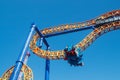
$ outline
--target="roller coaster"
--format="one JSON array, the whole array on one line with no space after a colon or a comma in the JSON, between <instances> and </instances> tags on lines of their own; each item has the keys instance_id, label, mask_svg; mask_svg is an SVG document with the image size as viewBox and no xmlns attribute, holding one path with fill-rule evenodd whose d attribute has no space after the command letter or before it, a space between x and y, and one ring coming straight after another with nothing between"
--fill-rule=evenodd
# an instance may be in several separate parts
<instances>
[{"instance_id":1,"label":"roller coaster","mask_svg":"<svg viewBox=\"0 0 120 80\"><path fill-rule=\"evenodd\" d=\"M28 45L32 52L38 56L46 59L46 71L45 80L49 80L49 61L52 60L63 59L67 61L71 65L78 66L82 66L84 65L82 60L82 56L83 56L82 52L89 46L100 36L106 33L111 31L120 29L120 10L113 10L115 11L108 12L99 16L98 17L84 22L71 24L67 24L54 27L44 28L46 29L40 30L38 29L35 24L32 24L32 27L28 37L25 45L23 49L23 51L18 58L18 59L16 62L15 66L13 66L4 73L0 79L1 80L20 80L19 77L22 72L24 76L20 79L23 80L33 80L33 75L32 71L24 62L26 58L26 54L28 47ZM50 47L46 39L47 38L54 36L62 35L64 34L81 31L84 30L89 30L87 29L92 29L92 32L87 35L83 40L79 42L75 45L74 46L66 47L66 48L62 50L52 51L49 50ZM46 44L47 50L42 49L42 43ZM37 44L38 40L40 43L40 45ZM33 32L36 31L36 33ZM39 40L40 38L40 42Z\"/></svg>"}]
</instances>

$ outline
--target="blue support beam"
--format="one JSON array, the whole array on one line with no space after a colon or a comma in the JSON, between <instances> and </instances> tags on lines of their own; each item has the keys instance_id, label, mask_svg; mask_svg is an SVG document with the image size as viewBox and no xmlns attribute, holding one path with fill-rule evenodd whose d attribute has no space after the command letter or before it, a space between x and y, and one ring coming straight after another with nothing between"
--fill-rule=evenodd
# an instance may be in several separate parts
<instances>
[{"instance_id":1,"label":"blue support beam","mask_svg":"<svg viewBox=\"0 0 120 80\"><path fill-rule=\"evenodd\" d=\"M46 63L45 72L45 80L49 80L50 68L50 60L46 59Z\"/></svg>"},{"instance_id":2,"label":"blue support beam","mask_svg":"<svg viewBox=\"0 0 120 80\"><path fill-rule=\"evenodd\" d=\"M35 27L35 31L38 33L41 38L43 38L43 41L46 46L49 47L49 45L47 41L43 35L42 34L37 27Z\"/></svg>"},{"instance_id":3,"label":"blue support beam","mask_svg":"<svg viewBox=\"0 0 120 80\"><path fill-rule=\"evenodd\" d=\"M45 80L49 80L50 70L50 60L48 59L46 59L46 63L45 70ZM51 49L49 48L51 47L47 47L47 50Z\"/></svg>"},{"instance_id":4,"label":"blue support beam","mask_svg":"<svg viewBox=\"0 0 120 80\"><path fill-rule=\"evenodd\" d=\"M93 26L88 26L81 28L69 30L67 30L59 32L48 34L43 36L46 38L54 36L56 36L69 33L81 31L85 30L92 29L94 28L94 24Z\"/></svg>"},{"instance_id":5,"label":"blue support beam","mask_svg":"<svg viewBox=\"0 0 120 80\"><path fill-rule=\"evenodd\" d=\"M30 41L32 37L32 35L35 29L35 25L32 25L32 27L28 37L25 44L24 49L23 47L22 51L19 56L16 62L15 67L11 75L9 80L18 80L18 77L20 73L21 69L23 65L24 60L26 55L26 52L28 48Z\"/></svg>"},{"instance_id":6,"label":"blue support beam","mask_svg":"<svg viewBox=\"0 0 120 80\"><path fill-rule=\"evenodd\" d=\"M35 30L41 38L39 47L41 48L42 47L42 43L44 43L46 46L48 51L49 49L50 48L48 43L44 36L43 35L36 26L35 29ZM49 76L50 72L49 74L50 70L50 60L46 59L45 74L45 80L49 80Z\"/></svg>"}]
</instances>

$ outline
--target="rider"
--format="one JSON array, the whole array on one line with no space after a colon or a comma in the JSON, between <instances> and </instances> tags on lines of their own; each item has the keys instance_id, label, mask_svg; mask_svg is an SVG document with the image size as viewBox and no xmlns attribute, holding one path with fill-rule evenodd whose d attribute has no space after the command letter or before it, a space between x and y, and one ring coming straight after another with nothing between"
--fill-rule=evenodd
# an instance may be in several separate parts
<instances>
[{"instance_id":1,"label":"rider","mask_svg":"<svg viewBox=\"0 0 120 80\"><path fill-rule=\"evenodd\" d=\"M68 60L68 63L75 66L83 66L85 64L82 62L82 58L83 54L81 54L80 49L81 48L76 48L74 46L70 47L66 47L64 50L65 54L65 58L63 59Z\"/></svg>"}]
</instances>

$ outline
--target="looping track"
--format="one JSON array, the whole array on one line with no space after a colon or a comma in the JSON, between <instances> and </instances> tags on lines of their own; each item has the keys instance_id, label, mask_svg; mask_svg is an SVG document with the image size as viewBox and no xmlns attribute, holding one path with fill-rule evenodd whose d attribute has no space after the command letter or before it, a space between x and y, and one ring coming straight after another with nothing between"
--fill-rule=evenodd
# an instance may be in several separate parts
<instances>
[{"instance_id":1,"label":"looping track","mask_svg":"<svg viewBox=\"0 0 120 80\"><path fill-rule=\"evenodd\" d=\"M32 71L27 65L23 65L21 71L22 73L23 71L24 76L24 80L33 80L33 75ZM14 67L13 65L12 67L5 72L0 79L1 80L9 80L11 74L12 74Z\"/></svg>"},{"instance_id":2,"label":"looping track","mask_svg":"<svg viewBox=\"0 0 120 80\"><path fill-rule=\"evenodd\" d=\"M108 32L114 30L120 29L120 10L116 10L109 12L100 16L96 18L85 22L72 24L68 24L55 27L47 28L40 31L43 35L53 34L53 33L66 31L67 30L72 30L76 29L85 28L87 26L95 26L95 29L80 42L75 45L76 48L80 48L81 50L81 52L85 50L93 41L103 34ZM50 59L61 59L65 58L64 50L53 51L49 51L43 50L36 45L36 43L38 39L38 38L42 38L40 37L39 36L36 32L36 35L35 33L30 43L30 48L34 53L40 57Z\"/></svg>"}]
</instances>

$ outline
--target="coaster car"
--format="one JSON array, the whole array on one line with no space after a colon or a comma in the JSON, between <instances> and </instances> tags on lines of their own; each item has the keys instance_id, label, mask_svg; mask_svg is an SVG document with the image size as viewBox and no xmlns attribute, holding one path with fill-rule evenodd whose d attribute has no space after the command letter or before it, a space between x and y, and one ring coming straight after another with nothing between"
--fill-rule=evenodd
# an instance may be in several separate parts
<instances>
[{"instance_id":1,"label":"coaster car","mask_svg":"<svg viewBox=\"0 0 120 80\"><path fill-rule=\"evenodd\" d=\"M67 60L70 65L73 66L71 65L78 66L83 66L84 64L82 61L82 57L83 55L81 53L79 48L76 48L72 46L73 47L68 47L70 48L66 47L64 50L65 54L65 56L64 60Z\"/></svg>"}]
</instances>

